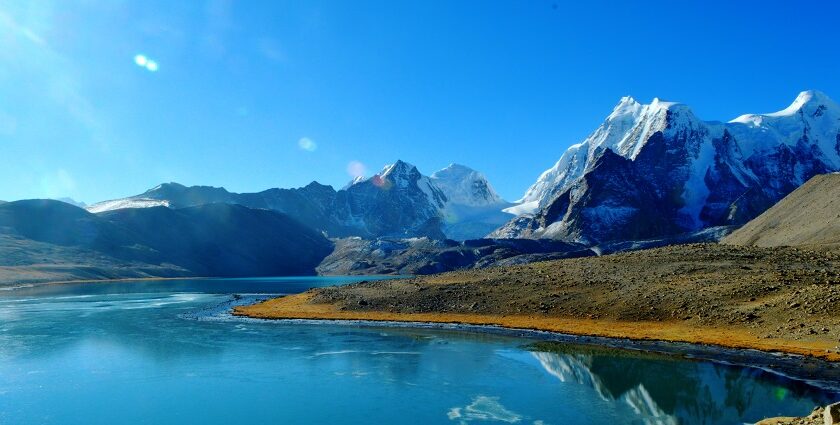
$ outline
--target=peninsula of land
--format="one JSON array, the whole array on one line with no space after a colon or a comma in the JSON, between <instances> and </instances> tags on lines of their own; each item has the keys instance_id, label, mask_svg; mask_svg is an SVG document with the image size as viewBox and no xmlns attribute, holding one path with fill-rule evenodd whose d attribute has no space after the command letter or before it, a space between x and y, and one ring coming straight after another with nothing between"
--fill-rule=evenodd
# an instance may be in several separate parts
<instances>
[{"instance_id":1,"label":"peninsula of land","mask_svg":"<svg viewBox=\"0 0 840 425\"><path fill-rule=\"evenodd\" d=\"M236 315L269 319L319 319L458 323L544 330L569 334L696 343L812 356L830 361L840 360L840 249L821 247L808 248L739 246L715 244L692 244L602 256L541 262L524 265L454 272L396 280L360 283L346 286L322 288L234 309Z\"/></svg>"}]
</instances>

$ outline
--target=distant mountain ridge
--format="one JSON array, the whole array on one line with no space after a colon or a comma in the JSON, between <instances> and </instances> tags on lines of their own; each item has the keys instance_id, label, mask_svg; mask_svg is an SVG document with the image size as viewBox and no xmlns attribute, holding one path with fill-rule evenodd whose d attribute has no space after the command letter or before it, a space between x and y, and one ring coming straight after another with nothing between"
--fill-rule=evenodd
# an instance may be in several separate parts
<instances>
[{"instance_id":1,"label":"distant mountain ridge","mask_svg":"<svg viewBox=\"0 0 840 425\"><path fill-rule=\"evenodd\" d=\"M329 208L336 194L332 187L313 182L303 188L287 189L270 189L255 193L238 193L230 192L223 188L207 186L186 186L173 182L159 185L139 195L120 199L101 202L88 206L87 210L93 213L100 213L116 210L134 208L168 207L177 209L217 203L242 205L251 208L275 210L289 215L307 226L333 234L343 234L349 230L340 223L331 219Z\"/></svg>"},{"instance_id":2,"label":"distant mountain ridge","mask_svg":"<svg viewBox=\"0 0 840 425\"><path fill-rule=\"evenodd\" d=\"M333 244L319 233L276 211L247 208L239 205L218 203L177 209L162 207L117 210L94 214L64 202L51 200L25 200L0 204L0 267L27 266L62 268L69 274L98 265L97 278L135 276L133 269L147 269L152 276L253 276L310 275L315 273L315 268L333 249Z\"/></svg>"},{"instance_id":3,"label":"distant mountain ridge","mask_svg":"<svg viewBox=\"0 0 840 425\"><path fill-rule=\"evenodd\" d=\"M430 176L423 175L414 165L398 160L370 178L357 178L340 190L314 182L302 188L290 189L272 189L255 193L233 193L221 188L205 186L188 187L175 183L165 183L136 196L97 203L86 208L91 212L96 213L129 208L145 208L162 206L176 209L214 203L238 204L251 208L271 209L287 214L310 227L324 232L331 237L357 236L366 238L389 237L428 237L434 239L454 238L465 239L482 237L512 217L500 210L511 205L500 198L488 181L482 174L465 166L454 164Z\"/></svg>"},{"instance_id":4,"label":"distant mountain ridge","mask_svg":"<svg viewBox=\"0 0 840 425\"><path fill-rule=\"evenodd\" d=\"M756 216L815 175L840 170L840 107L823 93L807 90L801 93L789 107L776 113L743 115L727 123L700 121L686 105L655 99L645 106L628 97L622 98L601 126L581 143L571 146L554 166L542 174L526 192L514 212L523 213L489 235L498 238L552 238L589 244L613 241L646 239L695 231L714 226L743 224Z\"/></svg>"}]
</instances>

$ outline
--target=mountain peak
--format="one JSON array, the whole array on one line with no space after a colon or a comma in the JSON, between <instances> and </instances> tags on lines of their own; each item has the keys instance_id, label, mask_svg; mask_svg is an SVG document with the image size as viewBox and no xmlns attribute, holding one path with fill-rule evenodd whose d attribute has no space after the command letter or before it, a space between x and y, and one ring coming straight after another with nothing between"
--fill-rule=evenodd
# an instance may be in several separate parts
<instances>
[{"instance_id":1,"label":"mountain peak","mask_svg":"<svg viewBox=\"0 0 840 425\"><path fill-rule=\"evenodd\" d=\"M342 188L342 190L346 190L356 184L366 181L368 179L363 175L359 175L357 176L356 176Z\"/></svg>"},{"instance_id":2,"label":"mountain peak","mask_svg":"<svg viewBox=\"0 0 840 425\"><path fill-rule=\"evenodd\" d=\"M642 104L637 101L631 96L623 96L613 109L606 122L610 122L632 120L638 119L641 115L654 114L663 111L678 109L689 109L683 103L666 101L656 97L648 104Z\"/></svg>"},{"instance_id":3,"label":"mountain peak","mask_svg":"<svg viewBox=\"0 0 840 425\"><path fill-rule=\"evenodd\" d=\"M628 116L637 117L642 107L642 105L630 96L623 96L613 109L612 113L608 116L608 120L614 120L621 117L626 117Z\"/></svg>"},{"instance_id":4,"label":"mountain peak","mask_svg":"<svg viewBox=\"0 0 840 425\"><path fill-rule=\"evenodd\" d=\"M401 160L397 160L395 163L385 166L380 174L381 177L384 178L389 176L393 176L404 175L411 173L417 170L415 166L409 163L405 162Z\"/></svg>"},{"instance_id":5,"label":"mountain peak","mask_svg":"<svg viewBox=\"0 0 840 425\"><path fill-rule=\"evenodd\" d=\"M820 103L833 103L833 100L829 96L822 92L818 90L806 90L799 93L794 103L798 102L807 103L812 101Z\"/></svg>"},{"instance_id":6,"label":"mountain peak","mask_svg":"<svg viewBox=\"0 0 840 425\"><path fill-rule=\"evenodd\" d=\"M431 179L444 193L449 201L455 204L474 206L479 206L500 204L504 202L487 180L483 174L469 167L458 164L450 164L449 166L432 174Z\"/></svg>"},{"instance_id":7,"label":"mountain peak","mask_svg":"<svg viewBox=\"0 0 840 425\"><path fill-rule=\"evenodd\" d=\"M310 189L327 189L325 188L333 189L332 186L328 185L321 184L320 182L314 180L307 185L303 188Z\"/></svg>"},{"instance_id":8,"label":"mountain peak","mask_svg":"<svg viewBox=\"0 0 840 425\"><path fill-rule=\"evenodd\" d=\"M434 179L440 178L455 177L462 178L477 171L467 166L460 164L452 163L444 168L433 173L431 176Z\"/></svg>"},{"instance_id":9,"label":"mountain peak","mask_svg":"<svg viewBox=\"0 0 840 425\"><path fill-rule=\"evenodd\" d=\"M175 182L165 182L167 183L162 183L146 191L148 193L165 190L183 190L187 188L187 187L179 183Z\"/></svg>"},{"instance_id":10,"label":"mountain peak","mask_svg":"<svg viewBox=\"0 0 840 425\"><path fill-rule=\"evenodd\" d=\"M816 90L807 90L799 93L791 105L779 112L768 114L770 116L789 116L799 112L800 110L805 111L810 111L811 109L815 109L821 106L827 107L831 107L834 109L838 109L837 104L825 94Z\"/></svg>"},{"instance_id":11,"label":"mountain peak","mask_svg":"<svg viewBox=\"0 0 840 425\"><path fill-rule=\"evenodd\" d=\"M446 167L442 170L452 169L450 170L457 170L474 171L472 168L462 164L455 163L451 163Z\"/></svg>"},{"instance_id":12,"label":"mountain peak","mask_svg":"<svg viewBox=\"0 0 840 425\"><path fill-rule=\"evenodd\" d=\"M678 102L674 102L668 101L655 97L652 101L650 105L652 108L663 109L669 109L675 107L686 107L686 105Z\"/></svg>"},{"instance_id":13,"label":"mountain peak","mask_svg":"<svg viewBox=\"0 0 840 425\"><path fill-rule=\"evenodd\" d=\"M415 166L411 164L400 159L398 159L395 163L391 164L393 167L402 168L411 168Z\"/></svg>"},{"instance_id":14,"label":"mountain peak","mask_svg":"<svg viewBox=\"0 0 840 425\"><path fill-rule=\"evenodd\" d=\"M813 115L818 116L827 109L835 111L840 116L840 106L824 93L817 90L807 90L799 93L793 102L786 108L780 111L764 114L748 114L742 115L730 121L732 123L752 124L757 126L762 124L765 117L777 118L795 116L801 112ZM816 115L820 109L819 115Z\"/></svg>"}]
</instances>

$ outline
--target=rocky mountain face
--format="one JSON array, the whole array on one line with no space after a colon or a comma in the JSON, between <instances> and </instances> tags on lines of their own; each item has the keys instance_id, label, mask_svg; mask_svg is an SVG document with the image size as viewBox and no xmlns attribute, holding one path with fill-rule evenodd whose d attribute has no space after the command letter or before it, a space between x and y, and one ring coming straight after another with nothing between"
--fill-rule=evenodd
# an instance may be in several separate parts
<instances>
[{"instance_id":1,"label":"rocky mountain face","mask_svg":"<svg viewBox=\"0 0 840 425\"><path fill-rule=\"evenodd\" d=\"M442 229L442 218L439 213L446 205L447 199L442 191L412 165L398 160L369 179L361 180L338 192L333 210L338 219L357 228L355 236L368 237L429 237L435 239L445 239Z\"/></svg>"},{"instance_id":2,"label":"rocky mountain face","mask_svg":"<svg viewBox=\"0 0 840 425\"><path fill-rule=\"evenodd\" d=\"M552 238L589 244L653 238L696 231L709 227L742 224L755 217L816 174L840 170L840 107L825 95L814 90L801 93L787 109L771 114L741 116L727 123L700 121L687 106L655 99L651 104L643 105L628 97L622 99L602 125L584 141L569 148L555 166L543 173L520 201L517 212L524 213L490 234L498 238Z\"/></svg>"},{"instance_id":3,"label":"rocky mountain face","mask_svg":"<svg viewBox=\"0 0 840 425\"><path fill-rule=\"evenodd\" d=\"M479 239L460 242L449 240L434 240L427 238L395 239L380 238L371 241L359 238L346 238L335 241L336 249L316 268L320 275L374 275L388 274L409 275L439 273L456 270L473 269L566 258L572 258L597 255L594 251L581 245L550 240L505 239L501 240Z\"/></svg>"},{"instance_id":4,"label":"rocky mountain face","mask_svg":"<svg viewBox=\"0 0 840 425\"><path fill-rule=\"evenodd\" d=\"M163 206L176 209L214 203L237 204L252 208L276 210L293 217L309 227L323 232L331 237L351 237L376 238L381 237L404 238L417 237L465 239L481 237L508 221L512 216L500 210L511 205L501 199L483 175L465 166L453 165L430 176L422 175L415 166L398 160L370 178L357 178L341 190L314 182L302 188L290 189L271 189L256 193L233 193L221 188L202 186L187 187L176 183L166 183L137 196L97 203L88 207L89 212L100 213L114 210Z\"/></svg>"}]
</instances>

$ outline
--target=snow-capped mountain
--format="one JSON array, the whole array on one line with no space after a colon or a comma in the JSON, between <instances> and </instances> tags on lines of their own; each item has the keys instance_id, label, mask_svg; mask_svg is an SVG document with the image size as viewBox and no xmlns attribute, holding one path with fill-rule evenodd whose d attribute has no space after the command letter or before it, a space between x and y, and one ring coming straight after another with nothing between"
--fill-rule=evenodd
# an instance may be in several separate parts
<instances>
[{"instance_id":1,"label":"snow-capped mountain","mask_svg":"<svg viewBox=\"0 0 840 425\"><path fill-rule=\"evenodd\" d=\"M458 164L452 164L447 167L432 174L430 179L447 197L446 207L441 210L441 214L444 218L444 231L448 238L462 240L483 237L512 218L514 214L503 211L513 205L501 198L483 174L466 166Z\"/></svg>"},{"instance_id":2,"label":"snow-capped mountain","mask_svg":"<svg viewBox=\"0 0 840 425\"><path fill-rule=\"evenodd\" d=\"M430 179L445 195L450 203L459 205L476 206L498 205L505 202L496 192L483 174L466 166L458 164L450 164L449 166L432 174Z\"/></svg>"},{"instance_id":3,"label":"snow-capped mountain","mask_svg":"<svg viewBox=\"0 0 840 425\"><path fill-rule=\"evenodd\" d=\"M647 238L692 231L712 226L743 223L756 216L814 175L840 169L840 106L820 92L806 91L801 93L789 107L776 113L744 115L727 123L701 121L686 105L654 99L649 105L643 105L628 97L622 99L600 127L581 143L571 146L554 166L542 174L521 200L516 212L524 213L493 233L497 237L551 237L587 243Z\"/></svg>"},{"instance_id":4,"label":"snow-capped mountain","mask_svg":"<svg viewBox=\"0 0 840 425\"><path fill-rule=\"evenodd\" d=\"M534 212L545 205L557 194L567 189L582 176L594 159L607 149L633 160L653 133L663 130L666 124L665 119L669 110L678 110L683 106L672 102L664 102L656 98L648 105L642 105L631 97L623 97L600 127L582 142L571 146L553 167L545 171L518 202L523 204L519 212Z\"/></svg>"},{"instance_id":5,"label":"snow-capped mountain","mask_svg":"<svg viewBox=\"0 0 840 425\"><path fill-rule=\"evenodd\" d=\"M453 164L427 177L421 174L415 166L402 161L383 167L381 172L368 179L356 180L346 188L346 195L339 194L339 198L355 199L351 216L354 222L368 228L370 234L384 236L408 236L412 234L438 238L443 237L462 240L482 237L512 217L501 210L511 205L500 198L483 174L463 165ZM363 217L371 207L374 214Z\"/></svg>"},{"instance_id":6,"label":"snow-capped mountain","mask_svg":"<svg viewBox=\"0 0 840 425\"><path fill-rule=\"evenodd\" d=\"M253 208L271 209L285 213L309 226L336 237L359 236L366 238L387 237L419 237L465 239L480 238L513 217L500 211L511 205L501 199L483 175L465 166L453 165L429 177L420 173L416 167L403 161L398 161L383 168L381 172L369 178L357 178L340 190L314 182L302 188L290 189L271 189L256 193L234 193L221 188L206 186L185 186L175 183L162 184L138 196L102 202L86 207L90 212L99 213L117 209L165 206L176 209L213 203L239 204Z\"/></svg>"},{"instance_id":7,"label":"snow-capped mountain","mask_svg":"<svg viewBox=\"0 0 840 425\"><path fill-rule=\"evenodd\" d=\"M337 193L334 211L341 220L357 228L361 237L406 237L425 236L435 239L445 239L442 229L442 219L439 213L446 205L447 199L441 190L432 183L428 177L423 175L411 164L399 160L383 168L381 172L369 178L355 182L345 189Z\"/></svg>"}]
</instances>

